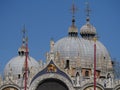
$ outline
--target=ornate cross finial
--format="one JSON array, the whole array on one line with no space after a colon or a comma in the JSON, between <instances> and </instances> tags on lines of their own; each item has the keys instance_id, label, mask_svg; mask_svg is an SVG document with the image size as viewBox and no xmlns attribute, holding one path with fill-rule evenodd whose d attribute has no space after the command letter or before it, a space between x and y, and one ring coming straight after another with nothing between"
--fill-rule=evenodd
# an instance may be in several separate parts
<instances>
[{"instance_id":1,"label":"ornate cross finial","mask_svg":"<svg viewBox=\"0 0 120 90\"><path fill-rule=\"evenodd\" d=\"M74 15L77 10L76 6L75 8L74 0L73 0L72 5L71 11L74 18Z\"/></svg>"},{"instance_id":2,"label":"ornate cross finial","mask_svg":"<svg viewBox=\"0 0 120 90\"><path fill-rule=\"evenodd\" d=\"M26 31L25 24L24 24L22 32L23 34L23 44L27 43L28 42L28 38L26 34Z\"/></svg>"},{"instance_id":3,"label":"ornate cross finial","mask_svg":"<svg viewBox=\"0 0 120 90\"><path fill-rule=\"evenodd\" d=\"M71 10L72 14L72 22L74 26L75 19L74 16L75 18L75 13L77 10L77 9L74 3L74 0L72 2L72 6L70 10Z\"/></svg>"},{"instance_id":4,"label":"ornate cross finial","mask_svg":"<svg viewBox=\"0 0 120 90\"><path fill-rule=\"evenodd\" d=\"M88 0L86 3L86 14L89 18L91 10L90 7Z\"/></svg>"},{"instance_id":5,"label":"ornate cross finial","mask_svg":"<svg viewBox=\"0 0 120 90\"><path fill-rule=\"evenodd\" d=\"M86 11L87 21L89 21L90 13L91 11L90 6L88 0L86 3Z\"/></svg>"},{"instance_id":6,"label":"ornate cross finial","mask_svg":"<svg viewBox=\"0 0 120 90\"><path fill-rule=\"evenodd\" d=\"M23 39L25 37L26 29L25 28L25 24L24 24L22 32L23 34Z\"/></svg>"}]
</instances>

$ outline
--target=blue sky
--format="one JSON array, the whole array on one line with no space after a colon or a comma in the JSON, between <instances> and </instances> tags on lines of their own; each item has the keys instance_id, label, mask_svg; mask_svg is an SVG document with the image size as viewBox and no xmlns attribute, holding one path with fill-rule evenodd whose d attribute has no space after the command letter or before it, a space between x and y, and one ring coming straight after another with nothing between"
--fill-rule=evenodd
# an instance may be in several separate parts
<instances>
[{"instance_id":1,"label":"blue sky","mask_svg":"<svg viewBox=\"0 0 120 90\"><path fill-rule=\"evenodd\" d=\"M0 71L2 71L6 63L12 58L18 55L17 52L18 48L21 46L22 42L22 33L23 25L25 24L29 41L29 43L30 55L37 60L45 59L45 53L49 51L49 43L51 38L52 38L56 41L63 37L67 36L69 26L71 25L72 13L71 15L70 9L72 5L72 0L0 0L0 52ZM99 35L99 39L106 47L110 53L111 57L120 60L120 52L119 54L120 48L120 19L120 0L89 0L90 4L90 7L92 11L90 15L91 24L95 26L98 34ZM85 7L85 1L87 0L75 0L75 4L78 9L78 10L75 15L76 21L76 25L80 32L80 28L86 23L85 18L86 18Z\"/></svg>"}]
</instances>

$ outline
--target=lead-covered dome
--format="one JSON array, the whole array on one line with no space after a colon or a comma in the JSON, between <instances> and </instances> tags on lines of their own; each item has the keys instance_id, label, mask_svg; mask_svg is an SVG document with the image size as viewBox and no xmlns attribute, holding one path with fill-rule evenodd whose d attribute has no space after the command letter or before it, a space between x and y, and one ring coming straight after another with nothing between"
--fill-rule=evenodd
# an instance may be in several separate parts
<instances>
[{"instance_id":1,"label":"lead-covered dome","mask_svg":"<svg viewBox=\"0 0 120 90\"><path fill-rule=\"evenodd\" d=\"M5 76L7 76L11 74L14 76L18 77L19 75L23 75L24 73L25 60L25 56L17 56L13 58L6 64L4 71ZM28 55L27 61L28 59L28 66L29 70L33 69L32 70L34 69L34 72L37 72L39 69L39 65L37 61L33 58L29 56Z\"/></svg>"},{"instance_id":2,"label":"lead-covered dome","mask_svg":"<svg viewBox=\"0 0 120 90\"><path fill-rule=\"evenodd\" d=\"M14 79L17 78L15 79L19 78L17 79L22 78L23 78L23 76L25 72L25 67L26 61L25 63L26 58L26 54L28 54L27 56L28 70L30 74L36 74L38 72L39 68L39 64L35 59L30 56L29 57L29 51L27 48L26 50L25 41L22 46L18 49L18 56L15 57L10 60L6 65L4 71L5 77L11 76L10 75L14 77Z\"/></svg>"},{"instance_id":3,"label":"lead-covered dome","mask_svg":"<svg viewBox=\"0 0 120 90\"><path fill-rule=\"evenodd\" d=\"M54 46L54 50L55 52L59 52L60 54L60 58L64 59L65 61L66 59L73 60L73 62L76 58L80 58L80 60L86 61L93 60L94 52L94 42L93 40L89 40L77 37L65 37L61 39L56 42ZM97 51L97 60L100 60L105 59L110 60L110 56L109 53L105 47L100 41L96 41Z\"/></svg>"}]
</instances>

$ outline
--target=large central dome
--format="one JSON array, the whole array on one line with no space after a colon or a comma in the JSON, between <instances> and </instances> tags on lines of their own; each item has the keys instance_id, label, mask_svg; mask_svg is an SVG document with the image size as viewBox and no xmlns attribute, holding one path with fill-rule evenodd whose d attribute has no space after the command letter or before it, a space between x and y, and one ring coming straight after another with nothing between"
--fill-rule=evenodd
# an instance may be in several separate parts
<instances>
[{"instance_id":1,"label":"large central dome","mask_svg":"<svg viewBox=\"0 0 120 90\"><path fill-rule=\"evenodd\" d=\"M76 60L76 58L80 58L80 60L85 62L89 62L93 63L94 51L94 41L92 40L88 40L83 38L75 37L65 37L59 40L55 43L54 50L55 52L59 52L60 54L60 58L66 60L68 59L72 61ZM96 46L97 55L96 57L98 62L100 62L105 59L108 60L110 60L110 57L108 52L104 45L99 41L96 41L96 44L97 48Z\"/></svg>"},{"instance_id":2,"label":"large central dome","mask_svg":"<svg viewBox=\"0 0 120 90\"><path fill-rule=\"evenodd\" d=\"M61 39L56 42L54 46L54 52L59 52L60 56L61 59L59 60L64 60L66 63L66 60L70 60L71 62L75 61L80 62L80 65L85 66L85 64L91 66L89 65L93 64L94 58L94 45L96 42L96 54L97 64L98 68L101 68L103 64L103 62L111 61L111 57L110 57L109 53L104 45L99 41L97 40L95 43L93 39L96 37L96 31L95 27L90 24L89 20L87 20L87 23L79 30L81 30L80 33L82 37L80 37L78 36L78 32L75 30L77 29L74 23L72 21L72 25L69 29L68 36ZM71 30L72 28L72 32Z\"/></svg>"}]
</instances>

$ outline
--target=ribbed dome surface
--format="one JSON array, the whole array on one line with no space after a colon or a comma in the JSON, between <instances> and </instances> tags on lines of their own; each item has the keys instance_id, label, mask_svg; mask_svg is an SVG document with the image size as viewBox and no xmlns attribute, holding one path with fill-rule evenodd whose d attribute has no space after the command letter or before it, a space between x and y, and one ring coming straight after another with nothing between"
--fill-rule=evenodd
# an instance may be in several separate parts
<instances>
[{"instance_id":1,"label":"ribbed dome surface","mask_svg":"<svg viewBox=\"0 0 120 90\"><path fill-rule=\"evenodd\" d=\"M19 75L17 74L21 74L22 75L23 74L23 70L25 62L25 56L17 56L13 58L6 64L4 71L5 76L8 76L11 71L11 73L12 75L17 76ZM28 60L28 65L29 69L33 68L31 69L35 71L33 72L37 72L39 68L39 65L37 61L33 58L29 56L27 60Z\"/></svg>"},{"instance_id":2,"label":"ribbed dome surface","mask_svg":"<svg viewBox=\"0 0 120 90\"><path fill-rule=\"evenodd\" d=\"M94 51L94 42L93 40L89 40L77 37L66 37L61 39L55 43L54 50L55 52L59 52L60 54L60 58L65 60L68 59L73 61L77 58L80 58L80 61L83 61L80 63L85 63L87 61L93 63ZM110 58L109 54L107 50L101 42L97 41L96 42L96 46L97 46L96 48L97 54L96 53L97 62L100 64L99 62L103 62L101 61L105 59L107 60L110 60Z\"/></svg>"},{"instance_id":3,"label":"ribbed dome surface","mask_svg":"<svg viewBox=\"0 0 120 90\"><path fill-rule=\"evenodd\" d=\"M77 37L66 37L59 40L59 41L55 43L54 50L54 51L58 51L60 54L61 58L71 58L69 57L73 58L71 57L76 57L79 55L77 54L81 52L79 51L83 48L80 47L80 39Z\"/></svg>"}]
</instances>

